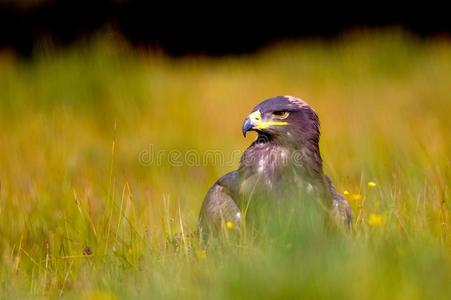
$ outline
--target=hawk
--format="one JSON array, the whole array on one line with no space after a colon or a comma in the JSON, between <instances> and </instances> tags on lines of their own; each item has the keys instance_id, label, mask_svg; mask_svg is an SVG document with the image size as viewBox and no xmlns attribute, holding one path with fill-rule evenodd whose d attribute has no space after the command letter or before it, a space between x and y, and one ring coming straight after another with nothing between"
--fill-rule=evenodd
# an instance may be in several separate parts
<instances>
[{"instance_id":1,"label":"hawk","mask_svg":"<svg viewBox=\"0 0 451 300\"><path fill-rule=\"evenodd\" d=\"M256 140L247 148L241 158L239 168L225 175L215 182L206 195L201 208L199 218L200 231L204 234L220 230L225 225L230 228L239 227L245 217L252 216L258 206L268 210L272 209L274 205L283 205L290 199L296 202L309 201L313 199L319 199L320 206L331 213L348 227L351 225L352 216L350 206L344 197L337 192L330 179L323 171L323 165L319 147L320 132L318 115L307 103L298 98L291 96L278 96L263 101L254 108L251 113L244 121L242 129L244 137L248 131L256 131L258 135Z\"/></svg>"}]
</instances>

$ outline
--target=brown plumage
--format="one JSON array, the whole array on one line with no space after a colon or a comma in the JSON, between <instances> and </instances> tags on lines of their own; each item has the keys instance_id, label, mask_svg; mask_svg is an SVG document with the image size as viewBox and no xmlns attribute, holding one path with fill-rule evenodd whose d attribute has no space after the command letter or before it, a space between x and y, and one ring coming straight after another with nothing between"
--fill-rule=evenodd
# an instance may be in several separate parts
<instances>
[{"instance_id":1,"label":"brown plumage","mask_svg":"<svg viewBox=\"0 0 451 300\"><path fill-rule=\"evenodd\" d=\"M320 199L320 205L333 214L349 228L351 221L351 210L345 198L336 191L329 177L324 174L319 145L320 134L318 117L315 111L305 102L292 96L278 96L264 101L254 108L243 124L243 134L251 130L258 132L258 137L247 149L242 156L238 170L230 172L219 179L209 190L204 200L199 217L201 231L205 234L218 229L227 222L232 222L235 226L239 226L244 215L242 210L246 209L246 217L254 215L257 206L261 206L271 210L271 206L259 204L275 204L283 205L290 199L296 201L309 201L313 199Z\"/></svg>"}]
</instances>

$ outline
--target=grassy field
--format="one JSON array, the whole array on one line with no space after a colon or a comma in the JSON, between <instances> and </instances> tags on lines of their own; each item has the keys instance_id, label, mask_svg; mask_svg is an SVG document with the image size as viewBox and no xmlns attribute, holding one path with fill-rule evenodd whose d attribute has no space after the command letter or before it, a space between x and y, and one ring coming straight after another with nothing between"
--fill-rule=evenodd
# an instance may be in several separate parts
<instances>
[{"instance_id":1,"label":"grassy field","mask_svg":"<svg viewBox=\"0 0 451 300\"><path fill-rule=\"evenodd\" d=\"M397 32L362 32L344 36L334 41L315 40L280 44L251 55L218 58L194 57L171 59L159 53L133 50L110 33L61 51L42 43L31 60L18 59L8 51L0 54L0 298L119 299L123 298L238 299L260 298L299 299L451 299L450 179L451 175L451 39L422 40ZM247 238L205 251L192 235L196 228L198 211L206 191L218 177L238 166L240 152L251 143L253 137L242 138L241 122L259 101L276 95L295 95L309 102L319 114L322 124L321 146L326 170L340 191L346 193L354 211L354 232L349 237L310 228L262 240Z\"/></svg>"}]
</instances>

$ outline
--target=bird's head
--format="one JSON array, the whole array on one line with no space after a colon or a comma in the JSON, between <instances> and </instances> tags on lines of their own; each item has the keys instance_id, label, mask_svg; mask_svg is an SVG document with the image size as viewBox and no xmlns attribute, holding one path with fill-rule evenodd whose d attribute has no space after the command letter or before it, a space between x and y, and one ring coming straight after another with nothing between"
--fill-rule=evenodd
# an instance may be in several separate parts
<instances>
[{"instance_id":1,"label":"bird's head","mask_svg":"<svg viewBox=\"0 0 451 300\"><path fill-rule=\"evenodd\" d=\"M259 135L259 139L263 141L270 140L282 144L286 144L300 146L307 144L313 144L317 145L319 141L319 120L315 111L306 103L298 98L290 96L278 96L263 101L254 108L249 116L245 119L242 129L244 137L248 131L256 131Z\"/></svg>"}]
</instances>

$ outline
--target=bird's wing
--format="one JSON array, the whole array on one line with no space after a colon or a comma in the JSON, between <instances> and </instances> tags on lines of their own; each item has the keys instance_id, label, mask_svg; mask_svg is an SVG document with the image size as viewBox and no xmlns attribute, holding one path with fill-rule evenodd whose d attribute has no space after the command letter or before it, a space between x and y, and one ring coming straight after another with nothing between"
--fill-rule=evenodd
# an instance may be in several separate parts
<instances>
[{"instance_id":1,"label":"bird's wing","mask_svg":"<svg viewBox=\"0 0 451 300\"><path fill-rule=\"evenodd\" d=\"M239 187L239 175L237 171L233 171L220 178L210 189L207 193L204 200L200 211L199 220L200 228L203 234L210 232L212 230L220 230L221 227L228 222L232 222L234 226L239 226L240 220L240 211L236 203L236 196L234 191Z\"/></svg>"},{"instance_id":2,"label":"bird's wing","mask_svg":"<svg viewBox=\"0 0 451 300\"><path fill-rule=\"evenodd\" d=\"M349 228L352 226L352 211L350 206L346 199L339 193L337 191L332 183L330 178L326 175L325 177L328 185L328 187L332 196L333 204L333 209L337 217Z\"/></svg>"}]
</instances>

